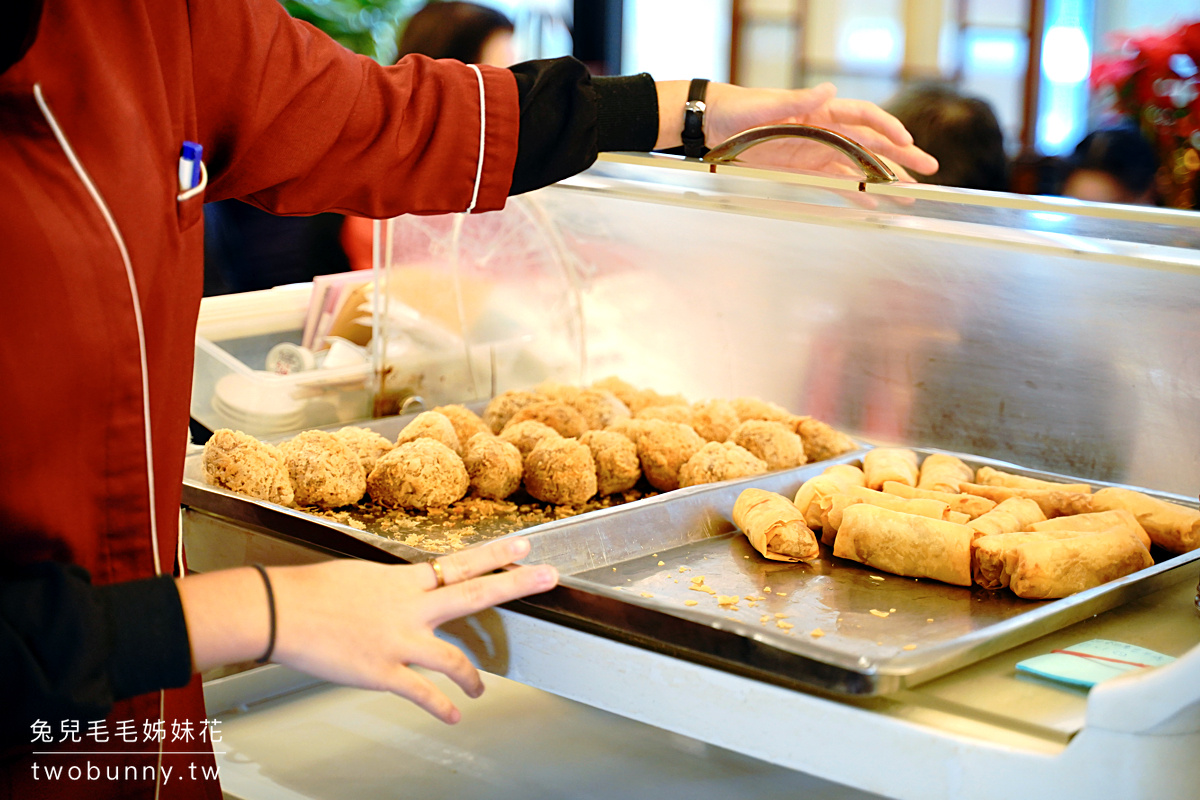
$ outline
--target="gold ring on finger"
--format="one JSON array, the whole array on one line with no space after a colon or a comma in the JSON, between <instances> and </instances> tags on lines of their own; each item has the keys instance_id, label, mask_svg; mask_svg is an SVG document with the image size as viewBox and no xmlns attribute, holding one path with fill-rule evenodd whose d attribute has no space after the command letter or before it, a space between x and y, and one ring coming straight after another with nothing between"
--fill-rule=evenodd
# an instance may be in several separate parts
<instances>
[{"instance_id":1,"label":"gold ring on finger","mask_svg":"<svg viewBox=\"0 0 1200 800\"><path fill-rule=\"evenodd\" d=\"M434 559L429 562L432 567L435 574L436 582L436 588L443 588L446 584L443 568L438 559Z\"/></svg>"}]
</instances>

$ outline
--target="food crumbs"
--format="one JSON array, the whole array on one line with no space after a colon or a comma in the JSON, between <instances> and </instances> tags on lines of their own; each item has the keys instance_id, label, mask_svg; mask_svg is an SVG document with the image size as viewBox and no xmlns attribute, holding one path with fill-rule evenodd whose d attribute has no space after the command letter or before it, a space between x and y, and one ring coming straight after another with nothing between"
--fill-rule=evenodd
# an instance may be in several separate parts
<instances>
[{"instance_id":1,"label":"food crumbs","mask_svg":"<svg viewBox=\"0 0 1200 800\"><path fill-rule=\"evenodd\" d=\"M889 616L890 612L881 611L876 609L871 609L869 613L876 616L881 618L885 618Z\"/></svg>"},{"instance_id":2,"label":"food crumbs","mask_svg":"<svg viewBox=\"0 0 1200 800\"><path fill-rule=\"evenodd\" d=\"M765 586L763 590L765 594L766 593L771 593L773 589L769 586Z\"/></svg>"},{"instance_id":3,"label":"food crumbs","mask_svg":"<svg viewBox=\"0 0 1200 800\"><path fill-rule=\"evenodd\" d=\"M714 595L717 593L712 588L702 584L694 583L688 588L691 590L701 591Z\"/></svg>"},{"instance_id":4,"label":"food crumbs","mask_svg":"<svg viewBox=\"0 0 1200 800\"><path fill-rule=\"evenodd\" d=\"M702 576L695 576L690 579L693 584L699 585L704 583L705 577L701 575Z\"/></svg>"},{"instance_id":5,"label":"food crumbs","mask_svg":"<svg viewBox=\"0 0 1200 800\"><path fill-rule=\"evenodd\" d=\"M908 645L904 645L902 649L908 651L915 650L917 646L918 645L912 644L906 644Z\"/></svg>"},{"instance_id":6,"label":"food crumbs","mask_svg":"<svg viewBox=\"0 0 1200 800\"><path fill-rule=\"evenodd\" d=\"M816 628L810 632L810 636L814 638L819 638L825 635L824 631L819 628Z\"/></svg>"},{"instance_id":7,"label":"food crumbs","mask_svg":"<svg viewBox=\"0 0 1200 800\"><path fill-rule=\"evenodd\" d=\"M931 623L935 621L934 620L933 618L927 618L927 623Z\"/></svg>"},{"instance_id":8,"label":"food crumbs","mask_svg":"<svg viewBox=\"0 0 1200 800\"><path fill-rule=\"evenodd\" d=\"M688 570L688 567L684 566L680 566L678 569L679 572L682 573Z\"/></svg>"},{"instance_id":9,"label":"food crumbs","mask_svg":"<svg viewBox=\"0 0 1200 800\"><path fill-rule=\"evenodd\" d=\"M729 596L723 595L718 595L718 604L721 606L732 606L737 604L741 598L736 595Z\"/></svg>"},{"instance_id":10,"label":"food crumbs","mask_svg":"<svg viewBox=\"0 0 1200 800\"><path fill-rule=\"evenodd\" d=\"M885 579L881 576L871 575L869 577L871 580L882 581Z\"/></svg>"},{"instance_id":11,"label":"food crumbs","mask_svg":"<svg viewBox=\"0 0 1200 800\"><path fill-rule=\"evenodd\" d=\"M781 613L776 613L774 616L778 619L782 619L787 617L789 615Z\"/></svg>"},{"instance_id":12,"label":"food crumbs","mask_svg":"<svg viewBox=\"0 0 1200 800\"><path fill-rule=\"evenodd\" d=\"M784 630L788 630L796 627L792 624L782 620L776 622L777 627Z\"/></svg>"},{"instance_id":13,"label":"food crumbs","mask_svg":"<svg viewBox=\"0 0 1200 800\"><path fill-rule=\"evenodd\" d=\"M690 600L690 599L684 601L684 605L689 606L694 606L698 604L698 600Z\"/></svg>"},{"instance_id":14,"label":"food crumbs","mask_svg":"<svg viewBox=\"0 0 1200 800\"><path fill-rule=\"evenodd\" d=\"M653 553L652 556L654 557L658 557L658 555L657 553Z\"/></svg>"},{"instance_id":15,"label":"food crumbs","mask_svg":"<svg viewBox=\"0 0 1200 800\"><path fill-rule=\"evenodd\" d=\"M743 557L744 559L748 559L751 558L747 555L744 555Z\"/></svg>"},{"instance_id":16,"label":"food crumbs","mask_svg":"<svg viewBox=\"0 0 1200 800\"><path fill-rule=\"evenodd\" d=\"M782 597L786 597L788 593L784 592L775 592L776 596Z\"/></svg>"},{"instance_id":17,"label":"food crumbs","mask_svg":"<svg viewBox=\"0 0 1200 800\"><path fill-rule=\"evenodd\" d=\"M665 566L665 563L661 560L657 562L657 566Z\"/></svg>"},{"instance_id":18,"label":"food crumbs","mask_svg":"<svg viewBox=\"0 0 1200 800\"><path fill-rule=\"evenodd\" d=\"M644 597L648 598L652 598L655 596L651 593L645 592L640 592L641 596Z\"/></svg>"},{"instance_id":19,"label":"food crumbs","mask_svg":"<svg viewBox=\"0 0 1200 800\"><path fill-rule=\"evenodd\" d=\"M895 613L896 611L896 609L894 608L890 608L889 611L889 613Z\"/></svg>"},{"instance_id":20,"label":"food crumbs","mask_svg":"<svg viewBox=\"0 0 1200 800\"><path fill-rule=\"evenodd\" d=\"M770 615L766 614L764 614L760 619L760 624L764 624L771 619Z\"/></svg>"},{"instance_id":21,"label":"food crumbs","mask_svg":"<svg viewBox=\"0 0 1200 800\"><path fill-rule=\"evenodd\" d=\"M612 571L617 571L617 569L616 567L612 567Z\"/></svg>"}]
</instances>

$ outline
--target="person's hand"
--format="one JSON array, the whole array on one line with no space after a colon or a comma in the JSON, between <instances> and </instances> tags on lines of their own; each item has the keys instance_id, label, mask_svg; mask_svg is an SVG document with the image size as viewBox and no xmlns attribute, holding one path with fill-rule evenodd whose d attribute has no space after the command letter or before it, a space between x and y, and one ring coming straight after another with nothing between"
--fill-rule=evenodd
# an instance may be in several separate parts
<instances>
[{"instance_id":1,"label":"person's hand","mask_svg":"<svg viewBox=\"0 0 1200 800\"><path fill-rule=\"evenodd\" d=\"M433 635L438 625L514 599L553 588L558 575L552 566L522 567L493 573L529 553L529 542L521 537L503 540L438 558L447 585L437 589L436 572L430 564L391 566L355 560L340 560L310 566L272 569L270 573L276 596L279 620L274 661L330 681L362 688L387 691L408 698L445 723L456 723L461 715L453 703L426 678L408 667L415 665L446 674L474 699L485 689L479 674L461 650Z\"/></svg>"},{"instance_id":2,"label":"person's hand","mask_svg":"<svg viewBox=\"0 0 1200 800\"><path fill-rule=\"evenodd\" d=\"M895 165L924 174L932 174L938 170L937 160L914 145L911 135L895 117L868 101L837 99L835 87L827 82L809 90L753 89L727 84L713 83L708 86L706 98L705 136L708 147L714 147L734 135L750 128L779 123L799 123L827 128L848 137ZM786 167L861 176L861 169L852 161L827 145L800 139L780 139L757 144L742 153L737 160L753 165ZM688 83L683 81L658 82L660 128L656 150L679 145ZM902 179L910 179L902 168L897 174Z\"/></svg>"},{"instance_id":3,"label":"person's hand","mask_svg":"<svg viewBox=\"0 0 1200 800\"><path fill-rule=\"evenodd\" d=\"M527 595L548 590L557 583L557 571L549 565L515 567L496 573L529 553L529 542L523 538L510 538L438 558L446 586L438 588L436 571L430 564L386 565L356 560L339 560L298 567L272 567L268 571L275 598L276 634L272 660L326 680L357 687L392 692L409 699L448 724L461 718L453 703L426 678L409 668L414 665L444 673L473 698L484 691L480 675L461 650L435 637L434 630L443 623ZM191 576L177 581L196 671L262 657L269 640L269 615L265 587L256 569L242 568Z\"/></svg>"}]
</instances>

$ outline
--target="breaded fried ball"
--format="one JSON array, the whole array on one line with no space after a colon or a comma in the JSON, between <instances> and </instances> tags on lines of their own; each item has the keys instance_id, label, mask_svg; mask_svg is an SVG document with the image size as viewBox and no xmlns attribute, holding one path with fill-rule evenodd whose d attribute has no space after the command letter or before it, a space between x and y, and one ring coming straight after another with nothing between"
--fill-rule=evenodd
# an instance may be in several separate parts
<instances>
[{"instance_id":1,"label":"breaded fried ball","mask_svg":"<svg viewBox=\"0 0 1200 800\"><path fill-rule=\"evenodd\" d=\"M419 414L402 429L397 440L397 445L413 441L422 438L429 438L440 442L458 454L462 454L462 446L453 424L449 418L435 411L427 411Z\"/></svg>"},{"instance_id":2,"label":"breaded fried ball","mask_svg":"<svg viewBox=\"0 0 1200 800\"><path fill-rule=\"evenodd\" d=\"M626 437L636 445L642 433L650 427L653 421L635 419L631 417L617 421L605 428L606 431L617 433Z\"/></svg>"},{"instance_id":3,"label":"breaded fried ball","mask_svg":"<svg viewBox=\"0 0 1200 800\"><path fill-rule=\"evenodd\" d=\"M691 426L692 416L691 408L685 405L673 404L671 405L655 405L642 408L634 415L636 419L655 419L687 425Z\"/></svg>"},{"instance_id":4,"label":"breaded fried ball","mask_svg":"<svg viewBox=\"0 0 1200 800\"><path fill-rule=\"evenodd\" d=\"M663 395L652 389L644 389L635 393L630 400L625 401L632 413L636 416L639 411L652 406L679 405L688 406L688 401L680 394L668 395Z\"/></svg>"},{"instance_id":5,"label":"breaded fried ball","mask_svg":"<svg viewBox=\"0 0 1200 800\"><path fill-rule=\"evenodd\" d=\"M449 419L455 431L461 446L465 448L466 443L476 434L481 432L492 433L491 428L474 412L462 405L455 405L438 406L431 411L441 414Z\"/></svg>"},{"instance_id":6,"label":"breaded fried ball","mask_svg":"<svg viewBox=\"0 0 1200 800\"><path fill-rule=\"evenodd\" d=\"M500 433L514 413L525 406L537 402L542 402L542 398L532 392L523 390L509 390L498 395L489 402L484 411L483 420L491 429L493 433Z\"/></svg>"},{"instance_id":7,"label":"breaded fried ball","mask_svg":"<svg viewBox=\"0 0 1200 800\"><path fill-rule=\"evenodd\" d=\"M466 442L463 461L469 475L471 488L477 496L503 501L520 486L523 472L522 455L515 445L504 441L489 432L482 432L474 435Z\"/></svg>"},{"instance_id":8,"label":"breaded fried ball","mask_svg":"<svg viewBox=\"0 0 1200 800\"><path fill-rule=\"evenodd\" d=\"M641 469L636 446L626 437L618 433L599 430L585 432L579 439L580 443L588 447L595 463L597 482L597 494L604 495L627 491L635 485L641 476Z\"/></svg>"},{"instance_id":9,"label":"breaded fried ball","mask_svg":"<svg viewBox=\"0 0 1200 800\"><path fill-rule=\"evenodd\" d=\"M741 422L749 420L767 420L791 425L795 416L779 405L756 398L750 397L738 397L731 402Z\"/></svg>"},{"instance_id":10,"label":"breaded fried ball","mask_svg":"<svg viewBox=\"0 0 1200 800\"><path fill-rule=\"evenodd\" d=\"M402 444L380 458L367 480L367 487L373 499L386 506L421 510L433 507L444 507L462 498L470 486L469 476L461 458L445 444L431 438L419 438Z\"/></svg>"},{"instance_id":11,"label":"breaded fried ball","mask_svg":"<svg viewBox=\"0 0 1200 800\"><path fill-rule=\"evenodd\" d=\"M554 381L545 381L536 386L533 391L543 399L557 401L572 404L572 400L580 394L584 390L576 386L561 383Z\"/></svg>"},{"instance_id":12,"label":"breaded fried ball","mask_svg":"<svg viewBox=\"0 0 1200 800\"><path fill-rule=\"evenodd\" d=\"M691 408L691 425L701 437L708 441L725 442L733 432L741 421L733 404L726 400L716 399L694 403Z\"/></svg>"},{"instance_id":13,"label":"breaded fried ball","mask_svg":"<svg viewBox=\"0 0 1200 800\"><path fill-rule=\"evenodd\" d=\"M713 442L709 441L680 468L679 481L681 487L711 483L762 474L768 471L768 464L744 448L730 442Z\"/></svg>"},{"instance_id":14,"label":"breaded fried ball","mask_svg":"<svg viewBox=\"0 0 1200 800\"><path fill-rule=\"evenodd\" d=\"M609 376L591 384L590 389L609 391L632 411L631 402L638 394L640 390L622 379L615 376Z\"/></svg>"},{"instance_id":15,"label":"breaded fried ball","mask_svg":"<svg viewBox=\"0 0 1200 800\"><path fill-rule=\"evenodd\" d=\"M386 437L374 431L362 427L346 426L333 434L357 455L366 475L372 470L379 457L394 448L395 444Z\"/></svg>"},{"instance_id":16,"label":"breaded fried ball","mask_svg":"<svg viewBox=\"0 0 1200 800\"><path fill-rule=\"evenodd\" d=\"M546 439L562 438L558 432L546 424L533 420L526 420L509 426L501 433L499 438L517 447L524 459L540 442Z\"/></svg>"},{"instance_id":17,"label":"breaded fried ball","mask_svg":"<svg viewBox=\"0 0 1200 800\"><path fill-rule=\"evenodd\" d=\"M536 499L557 505L581 505L597 493L596 468L590 449L575 439L559 438L545 440L532 450L524 461L524 484L527 492Z\"/></svg>"},{"instance_id":18,"label":"breaded fried ball","mask_svg":"<svg viewBox=\"0 0 1200 800\"><path fill-rule=\"evenodd\" d=\"M556 430L561 436L572 438L579 436L588 429L587 424L582 415L573 407L563 402L555 401L543 401L530 404L516 411L506 424L504 428L529 420L541 422Z\"/></svg>"},{"instance_id":19,"label":"breaded fried ball","mask_svg":"<svg viewBox=\"0 0 1200 800\"><path fill-rule=\"evenodd\" d=\"M279 449L243 432L226 429L217 429L204 446L202 461L205 477L208 483L240 494L286 506L293 504L294 494L284 457Z\"/></svg>"},{"instance_id":20,"label":"breaded fried ball","mask_svg":"<svg viewBox=\"0 0 1200 800\"><path fill-rule=\"evenodd\" d=\"M781 423L765 420L748 420L741 423L728 440L739 445L767 463L769 470L789 469L806 463L806 458L801 438L788 426Z\"/></svg>"},{"instance_id":21,"label":"breaded fried ball","mask_svg":"<svg viewBox=\"0 0 1200 800\"><path fill-rule=\"evenodd\" d=\"M686 425L656 420L644 420L645 427L640 434L636 443L643 472L651 485L663 492L679 488L679 469L706 443L693 429Z\"/></svg>"},{"instance_id":22,"label":"breaded fried ball","mask_svg":"<svg viewBox=\"0 0 1200 800\"><path fill-rule=\"evenodd\" d=\"M616 422L630 417L631 413L626 405L616 395L609 391L601 389L585 389L568 401L583 417L590 430L601 430Z\"/></svg>"},{"instance_id":23,"label":"breaded fried ball","mask_svg":"<svg viewBox=\"0 0 1200 800\"><path fill-rule=\"evenodd\" d=\"M796 431L801 437L808 462L825 460L858 449L859 445L850 437L827 424L811 416L798 417L795 426Z\"/></svg>"},{"instance_id":24,"label":"breaded fried ball","mask_svg":"<svg viewBox=\"0 0 1200 800\"><path fill-rule=\"evenodd\" d=\"M294 501L296 506L316 506L324 508L334 508L359 502L366 490L366 474L355 451L346 445L337 435L324 431L309 429L280 445L294 491Z\"/></svg>"}]
</instances>

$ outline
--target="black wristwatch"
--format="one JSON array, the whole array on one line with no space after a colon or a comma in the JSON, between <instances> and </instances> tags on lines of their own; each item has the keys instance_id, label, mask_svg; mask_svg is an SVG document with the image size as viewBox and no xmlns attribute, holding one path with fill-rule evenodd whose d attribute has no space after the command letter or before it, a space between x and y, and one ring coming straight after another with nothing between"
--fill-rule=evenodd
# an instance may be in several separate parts
<instances>
[{"instance_id":1,"label":"black wristwatch","mask_svg":"<svg viewBox=\"0 0 1200 800\"><path fill-rule=\"evenodd\" d=\"M690 84L688 99L685 106L684 124L682 134L682 140L685 156L689 158L700 158L706 153L703 123L706 106L704 99L709 81L705 79L693 79Z\"/></svg>"}]
</instances>

